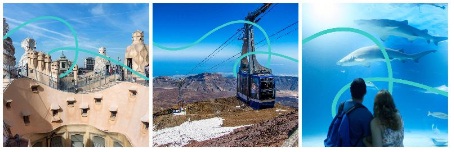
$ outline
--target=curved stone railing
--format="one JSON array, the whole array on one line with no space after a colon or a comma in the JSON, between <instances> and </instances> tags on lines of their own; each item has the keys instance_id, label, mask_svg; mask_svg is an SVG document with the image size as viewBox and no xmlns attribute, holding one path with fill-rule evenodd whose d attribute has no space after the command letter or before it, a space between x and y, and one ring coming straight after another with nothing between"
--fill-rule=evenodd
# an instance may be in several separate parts
<instances>
[{"instance_id":1,"label":"curved stone railing","mask_svg":"<svg viewBox=\"0 0 454 152\"><path fill-rule=\"evenodd\" d=\"M36 81L39 83L61 91L76 93L81 93L83 94L95 92L103 90L116 84L122 82L129 82L138 84L149 87L148 81L142 80L135 80L131 75L127 75L124 79L119 73L105 74L107 73L97 73L93 72L87 75L78 76L77 84L72 77L57 78L57 76L51 75L41 72L37 70L33 70L33 73L28 73L27 67L17 67L8 71L14 75L12 77L4 78L4 83L8 78L8 81L13 82L11 81L17 78L28 78ZM8 87L4 87L4 91Z\"/></svg>"}]
</instances>

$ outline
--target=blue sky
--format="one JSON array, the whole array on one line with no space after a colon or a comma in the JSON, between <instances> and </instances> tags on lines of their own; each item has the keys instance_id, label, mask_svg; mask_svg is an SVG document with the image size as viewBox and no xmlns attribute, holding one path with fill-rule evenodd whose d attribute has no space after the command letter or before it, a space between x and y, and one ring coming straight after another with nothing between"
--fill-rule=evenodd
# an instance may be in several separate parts
<instances>
[{"instance_id":1,"label":"blue sky","mask_svg":"<svg viewBox=\"0 0 454 152\"><path fill-rule=\"evenodd\" d=\"M107 55L115 59L119 57L123 60L126 47L132 43L131 34L136 30L140 30L144 31L146 45L149 41L149 4L3 4L3 13L11 30L26 21L41 16L55 16L66 20L75 30L78 36L79 44L79 48L97 52L98 48L103 46L107 48ZM26 26L10 36L13 40L16 51L15 55L18 63L24 51L19 45L25 38L29 37L34 38L37 42L37 50L47 52L55 48L75 46L75 42L70 30L62 23L52 20L42 20ZM89 56L85 53L79 53L79 58L77 62L78 66L83 68L83 59ZM72 61L74 57L74 51L64 51L65 55ZM58 59L61 54L61 50L59 52L52 54L52 60Z\"/></svg>"},{"instance_id":2,"label":"blue sky","mask_svg":"<svg viewBox=\"0 0 454 152\"><path fill-rule=\"evenodd\" d=\"M178 47L187 45L192 43L214 28L230 21L239 20L243 20L249 12L253 11L262 6L262 3L250 4L202 4L153 4L153 41L162 45L170 47ZM190 69L194 67L235 33L237 29L243 27L243 24L235 24L226 27L214 33L198 44L185 50L170 52L153 46L154 53L153 57L154 63L153 76L170 75L174 75L195 74L203 72L212 72L231 73L233 68L234 60L230 60L224 63L218 68L214 70L209 69L237 53L241 51L242 40L237 40L238 36L210 60L191 73ZM293 23L298 21L298 4L278 4L271 7L258 24L263 27L269 36L276 32ZM272 51L298 59L298 23L276 36L271 38L271 43ZM273 56L271 67L274 74L289 75L297 75L298 69L298 64L279 57ZM263 34L256 28L254 28L255 37L256 43L264 38ZM263 65L266 63L267 55L258 55L259 62ZM260 47L263 43L257 46L257 51L267 51L265 46ZM286 33L288 34L279 38L278 37Z\"/></svg>"}]
</instances>

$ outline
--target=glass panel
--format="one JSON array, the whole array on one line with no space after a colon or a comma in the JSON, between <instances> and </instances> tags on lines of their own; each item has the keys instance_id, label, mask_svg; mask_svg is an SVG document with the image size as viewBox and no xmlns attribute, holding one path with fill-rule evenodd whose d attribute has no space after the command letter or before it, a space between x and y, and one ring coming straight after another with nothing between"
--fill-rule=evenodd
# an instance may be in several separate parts
<instances>
[{"instance_id":1,"label":"glass panel","mask_svg":"<svg viewBox=\"0 0 454 152\"><path fill-rule=\"evenodd\" d=\"M97 136L94 136L93 139L93 146L96 147L105 147L105 139L101 137Z\"/></svg>"},{"instance_id":2,"label":"glass panel","mask_svg":"<svg viewBox=\"0 0 454 152\"><path fill-rule=\"evenodd\" d=\"M76 134L78 135L72 135L71 138L71 146L74 147L84 147L83 140L83 135Z\"/></svg>"},{"instance_id":3,"label":"glass panel","mask_svg":"<svg viewBox=\"0 0 454 152\"><path fill-rule=\"evenodd\" d=\"M120 143L116 141L115 141L113 145L113 147L124 147L120 144L122 143Z\"/></svg>"}]
</instances>

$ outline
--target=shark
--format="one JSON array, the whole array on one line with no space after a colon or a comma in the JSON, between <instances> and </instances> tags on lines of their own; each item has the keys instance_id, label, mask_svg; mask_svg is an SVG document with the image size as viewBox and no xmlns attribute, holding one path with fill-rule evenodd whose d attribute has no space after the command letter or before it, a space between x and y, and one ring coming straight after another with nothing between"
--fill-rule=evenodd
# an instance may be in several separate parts
<instances>
[{"instance_id":1,"label":"shark","mask_svg":"<svg viewBox=\"0 0 454 152\"><path fill-rule=\"evenodd\" d=\"M447 7L442 4L428 3L415 3L415 5L419 7L419 10L422 5L426 5L435 7L445 10L446 8Z\"/></svg>"},{"instance_id":2,"label":"shark","mask_svg":"<svg viewBox=\"0 0 454 152\"><path fill-rule=\"evenodd\" d=\"M336 64L342 66L355 66L360 65L369 67L371 62L385 61L385 59L379 47L375 45L371 46L368 46L357 49L352 52L338 61ZM408 61L406 60L411 60L415 62L418 62L420 58L430 53L436 52L436 50L430 50L417 53L413 54L406 54L402 49L400 50L394 50L389 48L385 48L386 51L390 60L399 60L403 62Z\"/></svg>"},{"instance_id":3,"label":"shark","mask_svg":"<svg viewBox=\"0 0 454 152\"><path fill-rule=\"evenodd\" d=\"M407 20L401 21L392 20L388 19L373 19L369 20L355 20L354 22L365 29L375 33L379 35L382 41L386 41L390 35L394 36L401 37L405 38L411 42L412 42L417 39L423 39L427 41L427 43L433 42L437 46L439 42L444 41L448 39L448 37L443 37L433 36L429 34L427 29L421 30L409 25Z\"/></svg>"},{"instance_id":4,"label":"shark","mask_svg":"<svg viewBox=\"0 0 454 152\"><path fill-rule=\"evenodd\" d=\"M420 12L421 12L421 7L424 6L430 6L439 8L445 10L447 5L445 4L437 3L439 4L435 3L392 3L394 4L389 4L391 5L401 7L418 7Z\"/></svg>"},{"instance_id":5,"label":"shark","mask_svg":"<svg viewBox=\"0 0 454 152\"><path fill-rule=\"evenodd\" d=\"M448 115L444 113L440 112L432 112L428 111L428 115L426 116L432 116L436 118L443 119L448 119Z\"/></svg>"}]
</instances>

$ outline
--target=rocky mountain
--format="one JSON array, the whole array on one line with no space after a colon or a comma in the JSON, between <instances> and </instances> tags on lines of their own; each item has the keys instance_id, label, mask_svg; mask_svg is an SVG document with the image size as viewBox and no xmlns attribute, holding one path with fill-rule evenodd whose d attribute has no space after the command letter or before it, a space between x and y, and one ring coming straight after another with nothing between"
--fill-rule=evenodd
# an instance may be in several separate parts
<instances>
[{"instance_id":1,"label":"rocky mountain","mask_svg":"<svg viewBox=\"0 0 454 152\"><path fill-rule=\"evenodd\" d=\"M197 75L179 78L166 76L156 77L153 80L153 97L154 111L158 111L162 109L168 108L178 104L178 88L179 84L182 84L182 96L185 102L194 102L204 100L237 96L236 95L236 79L232 76L225 76L215 73L202 73ZM298 78L289 76L276 76L276 101L284 105L294 107L298 107L297 88L298 90ZM184 83L180 82L184 81Z\"/></svg>"},{"instance_id":2,"label":"rocky mountain","mask_svg":"<svg viewBox=\"0 0 454 152\"><path fill-rule=\"evenodd\" d=\"M298 77L288 76L277 76L275 80L276 82L276 88L279 92L279 90L284 90L297 91L298 89Z\"/></svg>"},{"instance_id":3,"label":"rocky mountain","mask_svg":"<svg viewBox=\"0 0 454 152\"><path fill-rule=\"evenodd\" d=\"M203 92L213 92L232 91L236 91L236 78L232 76L224 76L220 74L214 73L201 73L201 74L185 77L187 78L174 78L166 76L159 77L153 78L153 88L178 88L178 84L184 79L184 83L182 87L184 89ZM297 91L298 87L298 77L286 76L276 76L275 78L276 84L276 88L278 91L282 90L286 90Z\"/></svg>"}]
</instances>

